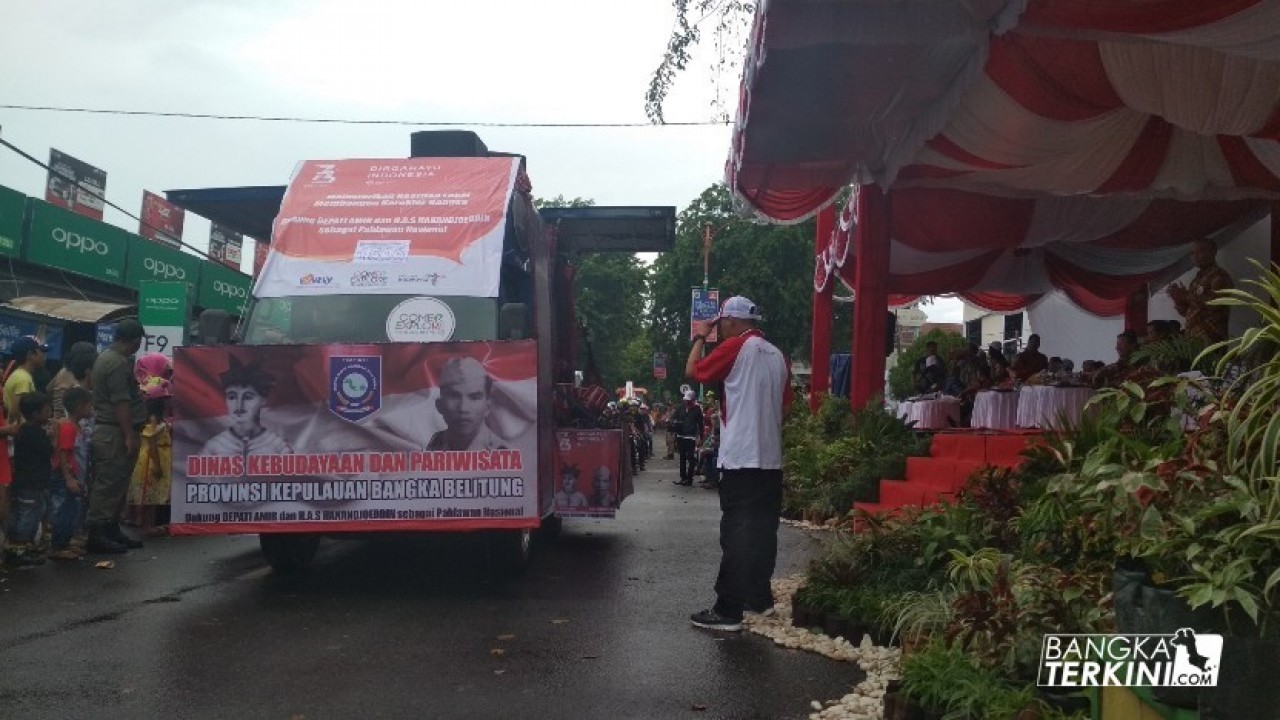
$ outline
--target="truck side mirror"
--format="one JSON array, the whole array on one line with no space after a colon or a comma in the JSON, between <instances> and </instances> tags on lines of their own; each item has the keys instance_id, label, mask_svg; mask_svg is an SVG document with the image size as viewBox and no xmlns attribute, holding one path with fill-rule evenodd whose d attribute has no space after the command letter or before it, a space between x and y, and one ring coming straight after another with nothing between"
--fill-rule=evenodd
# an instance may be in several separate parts
<instances>
[{"instance_id":1,"label":"truck side mirror","mask_svg":"<svg viewBox=\"0 0 1280 720\"><path fill-rule=\"evenodd\" d=\"M198 322L199 344L204 345L225 345L230 343L233 330L232 317L224 310L210 309L201 313Z\"/></svg>"},{"instance_id":2,"label":"truck side mirror","mask_svg":"<svg viewBox=\"0 0 1280 720\"><path fill-rule=\"evenodd\" d=\"M519 340L525 338L527 309L524 303L507 303L501 306L499 317L498 340Z\"/></svg>"}]
</instances>

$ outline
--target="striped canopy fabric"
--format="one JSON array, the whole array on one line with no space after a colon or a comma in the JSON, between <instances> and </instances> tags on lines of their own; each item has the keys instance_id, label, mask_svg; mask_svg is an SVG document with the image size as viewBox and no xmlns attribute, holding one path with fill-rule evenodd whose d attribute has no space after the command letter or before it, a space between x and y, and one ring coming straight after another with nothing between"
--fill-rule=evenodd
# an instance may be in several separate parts
<instances>
[{"instance_id":1,"label":"striped canopy fabric","mask_svg":"<svg viewBox=\"0 0 1280 720\"><path fill-rule=\"evenodd\" d=\"M758 215L773 222L798 222L827 206L846 184L875 184L892 189L891 294L960 293L1005 310L1056 288L1095 314L1116 314L1132 291L1185 271L1189 242L1207 236L1226 242L1280 199L1280 3L1260 0L999 0L886 2L882 0L764 0L758 7L726 176L739 198ZM834 275L850 278L854 260L838 236L819 254L815 281Z\"/></svg>"}]
</instances>

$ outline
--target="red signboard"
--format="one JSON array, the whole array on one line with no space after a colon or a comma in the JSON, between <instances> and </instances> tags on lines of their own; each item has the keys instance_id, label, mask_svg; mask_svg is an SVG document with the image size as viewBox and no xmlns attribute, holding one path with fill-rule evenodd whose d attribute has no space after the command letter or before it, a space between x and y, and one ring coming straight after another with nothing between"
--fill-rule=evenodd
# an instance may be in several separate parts
<instances>
[{"instance_id":1,"label":"red signboard","mask_svg":"<svg viewBox=\"0 0 1280 720\"><path fill-rule=\"evenodd\" d=\"M175 248L180 247L185 214L183 209L152 193L144 190L139 234L144 237Z\"/></svg>"},{"instance_id":2,"label":"red signboard","mask_svg":"<svg viewBox=\"0 0 1280 720\"><path fill-rule=\"evenodd\" d=\"M172 529L175 534L421 530L532 527L538 525L537 496L536 344L530 341L456 343L300 346L181 347L175 352Z\"/></svg>"},{"instance_id":3,"label":"red signboard","mask_svg":"<svg viewBox=\"0 0 1280 720\"><path fill-rule=\"evenodd\" d=\"M51 149L45 199L49 203L72 211L99 221L103 220L106 176L106 172L55 149Z\"/></svg>"},{"instance_id":4,"label":"red signboard","mask_svg":"<svg viewBox=\"0 0 1280 720\"><path fill-rule=\"evenodd\" d=\"M269 245L265 242L256 240L255 245L254 260L252 272L253 277L256 278L260 273L267 259L269 251Z\"/></svg>"},{"instance_id":5,"label":"red signboard","mask_svg":"<svg viewBox=\"0 0 1280 720\"><path fill-rule=\"evenodd\" d=\"M556 432L557 451L554 464L556 484L554 499L555 511L558 516L614 517L621 498L620 489L621 430L563 429Z\"/></svg>"}]
</instances>

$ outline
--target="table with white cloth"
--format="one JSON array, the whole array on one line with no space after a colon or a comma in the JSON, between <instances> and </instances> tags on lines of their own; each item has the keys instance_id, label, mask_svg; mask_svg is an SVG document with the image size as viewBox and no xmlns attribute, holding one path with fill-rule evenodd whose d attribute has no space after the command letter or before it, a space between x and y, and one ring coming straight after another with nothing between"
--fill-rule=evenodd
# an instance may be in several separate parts
<instances>
[{"instance_id":1,"label":"table with white cloth","mask_svg":"<svg viewBox=\"0 0 1280 720\"><path fill-rule=\"evenodd\" d=\"M1095 393L1092 388L1078 387L1032 386L1023 386L1019 394L1017 413L1017 426L1027 428L1064 429L1063 420L1070 427L1078 424L1085 406Z\"/></svg>"},{"instance_id":2,"label":"table with white cloth","mask_svg":"<svg viewBox=\"0 0 1280 720\"><path fill-rule=\"evenodd\" d=\"M1020 392L1012 390L984 390L976 393L970 424L971 428L1000 429L1013 429L1018 427L1018 409Z\"/></svg>"},{"instance_id":3,"label":"table with white cloth","mask_svg":"<svg viewBox=\"0 0 1280 720\"><path fill-rule=\"evenodd\" d=\"M898 416L909 424L914 423L914 430L929 430L944 429L959 426L961 421L961 406L959 398L949 397L943 397L936 399L905 401L898 406Z\"/></svg>"}]
</instances>

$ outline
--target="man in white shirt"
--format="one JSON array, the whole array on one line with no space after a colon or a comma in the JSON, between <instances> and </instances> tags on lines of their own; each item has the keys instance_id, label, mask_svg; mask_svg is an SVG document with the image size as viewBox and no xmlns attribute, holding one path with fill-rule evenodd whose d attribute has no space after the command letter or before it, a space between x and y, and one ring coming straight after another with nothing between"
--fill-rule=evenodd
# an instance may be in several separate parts
<instances>
[{"instance_id":1,"label":"man in white shirt","mask_svg":"<svg viewBox=\"0 0 1280 720\"><path fill-rule=\"evenodd\" d=\"M782 449L781 432L784 408L791 398L789 363L778 348L767 342L756 324L762 319L757 306L745 297L735 296L726 300L716 321L696 325L694 341L685 368L685 375L698 382L720 386L721 418L719 450L722 558L716 583L717 601L713 607L690 616L695 627L727 631L740 631L744 611L771 613L774 601L770 584L777 556L777 535L782 497ZM701 357L707 334L717 323L723 340L706 358Z\"/></svg>"}]
</instances>

